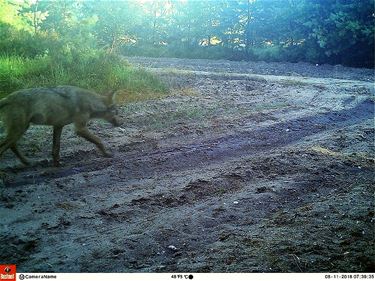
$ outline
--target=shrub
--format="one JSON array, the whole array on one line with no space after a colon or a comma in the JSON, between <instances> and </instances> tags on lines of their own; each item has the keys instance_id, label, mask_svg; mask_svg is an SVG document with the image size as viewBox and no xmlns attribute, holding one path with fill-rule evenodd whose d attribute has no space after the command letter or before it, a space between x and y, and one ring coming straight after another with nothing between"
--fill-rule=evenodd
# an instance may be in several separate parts
<instances>
[{"instance_id":1,"label":"shrub","mask_svg":"<svg viewBox=\"0 0 375 281\"><path fill-rule=\"evenodd\" d=\"M36 87L49 87L59 85L73 85L93 90L102 93L112 89L121 90L124 94L138 98L121 98L124 100L136 100L149 98L166 94L168 90L166 86L153 75L143 70L133 68L124 60L116 56L107 54L102 51L89 51L85 53L81 51L67 49L64 53L59 53L52 55L46 55L33 58L25 58L17 56L0 56L0 98L18 89Z\"/></svg>"}]
</instances>

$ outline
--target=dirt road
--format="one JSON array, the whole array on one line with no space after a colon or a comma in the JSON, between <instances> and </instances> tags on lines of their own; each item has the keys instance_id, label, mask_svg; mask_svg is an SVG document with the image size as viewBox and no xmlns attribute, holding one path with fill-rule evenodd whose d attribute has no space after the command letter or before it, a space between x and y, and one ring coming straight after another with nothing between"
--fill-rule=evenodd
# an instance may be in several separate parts
<instances>
[{"instance_id":1,"label":"dirt road","mask_svg":"<svg viewBox=\"0 0 375 281\"><path fill-rule=\"evenodd\" d=\"M20 147L35 164L27 168L21 166L10 152L5 153L0 164L3 173L0 191L0 263L16 263L19 272L326 272L372 271L374 267L374 102L373 71L335 66L318 66L306 64L258 63L194 60L129 58L130 62L148 68L171 86L171 93L167 98L124 105L120 112L126 123L118 129L94 120L89 127L113 150L114 158L102 158L92 145L75 136L71 127L66 127L63 132L61 157L64 162L61 168L53 168L50 161L52 130L46 127L32 127L20 142Z\"/></svg>"}]
</instances>

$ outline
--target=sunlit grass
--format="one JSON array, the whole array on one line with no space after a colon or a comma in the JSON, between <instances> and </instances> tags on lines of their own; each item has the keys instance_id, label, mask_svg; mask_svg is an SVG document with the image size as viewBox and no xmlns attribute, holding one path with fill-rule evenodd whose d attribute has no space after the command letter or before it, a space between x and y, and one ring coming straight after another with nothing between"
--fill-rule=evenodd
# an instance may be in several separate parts
<instances>
[{"instance_id":1,"label":"sunlit grass","mask_svg":"<svg viewBox=\"0 0 375 281\"><path fill-rule=\"evenodd\" d=\"M317 145L312 147L311 146L310 150L321 155L323 155L339 159L345 162L345 161L354 165L358 167L367 167L372 168L375 162L373 155L367 153L359 152L350 152L334 151L327 148L322 147L322 146Z\"/></svg>"},{"instance_id":2,"label":"sunlit grass","mask_svg":"<svg viewBox=\"0 0 375 281\"><path fill-rule=\"evenodd\" d=\"M111 90L118 90L119 101L124 102L150 99L165 96L168 92L168 88L154 75L144 70L134 68L125 61L117 57L98 52L86 54L69 54L65 56L54 57L50 56L39 57L32 59L13 56L0 56L0 98L5 96L16 90L20 89L38 87L51 87L59 85L72 85L93 90L99 93L104 93Z\"/></svg>"}]
</instances>

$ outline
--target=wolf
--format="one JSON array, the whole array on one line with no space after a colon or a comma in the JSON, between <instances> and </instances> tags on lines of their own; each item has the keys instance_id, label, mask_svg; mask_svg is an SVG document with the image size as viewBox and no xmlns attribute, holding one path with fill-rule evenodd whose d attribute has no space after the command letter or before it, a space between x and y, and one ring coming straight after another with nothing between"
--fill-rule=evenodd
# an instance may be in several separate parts
<instances>
[{"instance_id":1,"label":"wolf","mask_svg":"<svg viewBox=\"0 0 375 281\"><path fill-rule=\"evenodd\" d=\"M116 127L121 125L121 120L118 115L114 101L114 91L104 96L100 96L94 92L74 86L59 86L48 88L34 88L18 90L10 94L6 97L0 100L0 115L5 126L6 136L4 140L0 142L0 157L9 147L24 165L30 165L29 160L24 157L17 147L16 143L32 124L53 126L53 137L52 156L54 166L59 166L60 162L60 142L62 130L65 125L73 123L74 125L76 134L95 144L105 157L110 157L111 155L105 148L100 139L88 131L87 124L90 119L102 119L107 121Z\"/></svg>"}]
</instances>

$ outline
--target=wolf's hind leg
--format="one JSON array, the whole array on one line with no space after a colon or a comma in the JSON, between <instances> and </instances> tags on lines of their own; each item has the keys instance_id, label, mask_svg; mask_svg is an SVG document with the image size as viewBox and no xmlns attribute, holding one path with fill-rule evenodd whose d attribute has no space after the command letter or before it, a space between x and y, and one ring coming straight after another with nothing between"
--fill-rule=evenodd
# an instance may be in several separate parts
<instances>
[{"instance_id":1,"label":"wolf's hind leg","mask_svg":"<svg viewBox=\"0 0 375 281\"><path fill-rule=\"evenodd\" d=\"M6 137L0 144L0 157L6 150L10 148L13 152L20 160L23 164L28 165L29 163L27 159L21 154L17 148L16 143L21 137L24 133L27 130L28 126L22 127L13 126L8 128L8 133Z\"/></svg>"},{"instance_id":2,"label":"wolf's hind leg","mask_svg":"<svg viewBox=\"0 0 375 281\"><path fill-rule=\"evenodd\" d=\"M29 160L25 158L22 154L18 149L16 144L15 144L10 147L13 152L20 160L24 165L29 166L30 164Z\"/></svg>"}]
</instances>

